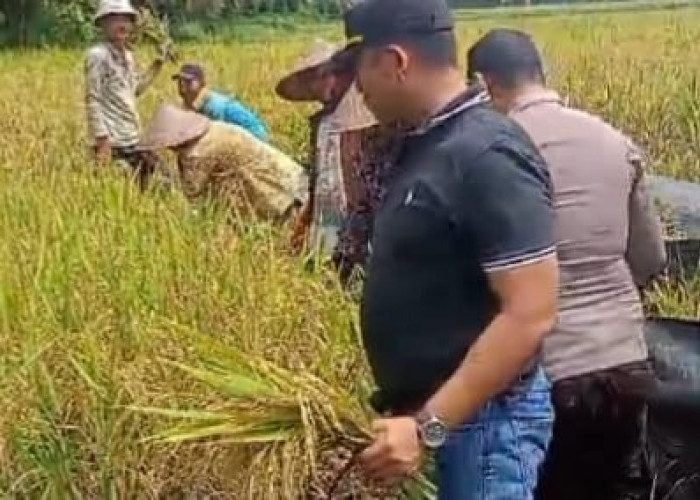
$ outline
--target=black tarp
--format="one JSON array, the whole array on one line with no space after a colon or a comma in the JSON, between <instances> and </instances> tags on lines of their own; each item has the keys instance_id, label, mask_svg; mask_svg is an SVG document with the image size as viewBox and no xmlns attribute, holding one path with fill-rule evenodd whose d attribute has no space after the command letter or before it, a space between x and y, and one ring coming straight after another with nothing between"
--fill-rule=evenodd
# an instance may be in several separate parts
<instances>
[{"instance_id":1,"label":"black tarp","mask_svg":"<svg viewBox=\"0 0 700 500\"><path fill-rule=\"evenodd\" d=\"M700 259L700 184L662 176L649 176L647 180L649 193L658 205L663 215L666 224L671 226L678 234L671 237L666 241L666 248L668 256L668 275L673 278L682 278L691 274L697 270Z\"/></svg>"},{"instance_id":2,"label":"black tarp","mask_svg":"<svg viewBox=\"0 0 700 500\"><path fill-rule=\"evenodd\" d=\"M664 176L649 176L647 180L648 190L651 196L670 220L674 228L682 232L686 239L700 239L700 184L676 179Z\"/></svg>"},{"instance_id":3,"label":"black tarp","mask_svg":"<svg viewBox=\"0 0 700 500\"><path fill-rule=\"evenodd\" d=\"M648 447L655 487L653 499L676 500L700 500L700 322L661 318L651 318L646 321L646 338L651 358L659 383L647 395L649 403L648 426Z\"/></svg>"}]
</instances>

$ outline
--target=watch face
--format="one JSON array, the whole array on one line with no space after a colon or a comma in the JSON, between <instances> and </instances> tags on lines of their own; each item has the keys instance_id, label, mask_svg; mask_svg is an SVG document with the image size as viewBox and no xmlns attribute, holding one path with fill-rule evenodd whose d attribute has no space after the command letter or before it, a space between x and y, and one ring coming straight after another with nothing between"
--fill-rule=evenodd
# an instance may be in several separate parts
<instances>
[{"instance_id":1,"label":"watch face","mask_svg":"<svg viewBox=\"0 0 700 500\"><path fill-rule=\"evenodd\" d=\"M423 440L426 446L432 449L441 447L446 442L448 435L448 430L446 425L438 419L431 419L422 426L422 431L421 431Z\"/></svg>"}]
</instances>

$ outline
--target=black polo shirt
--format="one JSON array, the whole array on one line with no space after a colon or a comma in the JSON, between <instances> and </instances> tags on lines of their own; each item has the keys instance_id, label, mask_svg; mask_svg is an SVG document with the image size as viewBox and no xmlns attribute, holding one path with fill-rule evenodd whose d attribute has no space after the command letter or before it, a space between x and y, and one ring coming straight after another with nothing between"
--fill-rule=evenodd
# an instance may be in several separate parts
<instances>
[{"instance_id":1,"label":"black polo shirt","mask_svg":"<svg viewBox=\"0 0 700 500\"><path fill-rule=\"evenodd\" d=\"M364 342L375 379L380 389L376 403L380 410L415 411L454 373L472 344L497 314L500 305L488 285L487 273L539 260L554 252L552 203L550 181L543 161L526 135L514 122L493 110L483 98L466 92L420 129L408 135L395 164L397 175L376 217L362 307L362 326Z\"/></svg>"}]
</instances>

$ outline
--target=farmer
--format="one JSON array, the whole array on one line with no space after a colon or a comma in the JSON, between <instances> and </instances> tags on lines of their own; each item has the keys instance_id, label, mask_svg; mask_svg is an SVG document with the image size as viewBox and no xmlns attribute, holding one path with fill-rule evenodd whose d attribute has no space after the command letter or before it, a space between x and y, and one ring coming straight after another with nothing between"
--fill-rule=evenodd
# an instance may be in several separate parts
<instances>
[{"instance_id":1,"label":"farmer","mask_svg":"<svg viewBox=\"0 0 700 500\"><path fill-rule=\"evenodd\" d=\"M361 38L358 84L372 113L383 123L401 122L412 126L395 161L396 174L375 218L372 248L363 294L362 329L364 344L379 390L372 403L385 418L374 422L375 440L359 457L370 477L389 480L417 471L423 451L437 450L440 499L531 500L538 472L550 438L553 418L548 383L536 355L556 316L557 272L549 178L543 161L521 129L489 107L482 91L467 88L458 67L453 15L444 0L366 0L350 22L350 34Z\"/></svg>"},{"instance_id":2,"label":"farmer","mask_svg":"<svg viewBox=\"0 0 700 500\"><path fill-rule=\"evenodd\" d=\"M262 121L256 113L237 99L231 96L216 92L208 88L203 67L197 64L189 63L182 66L179 72L172 79L177 82L179 94L183 101L185 107L203 114L211 119L233 124L244 128L261 140L267 141L269 136L266 124Z\"/></svg>"},{"instance_id":3,"label":"farmer","mask_svg":"<svg viewBox=\"0 0 700 500\"><path fill-rule=\"evenodd\" d=\"M343 281L347 281L355 267L364 265L371 229L371 216L379 196L379 186L385 159L395 147L397 135L395 128L381 126L366 107L354 84L357 46L338 51L333 45L320 41L293 71L279 82L276 91L283 98L292 101L314 101L322 104L322 108L310 118L312 179L308 203L302 212L295 236L295 246L300 246L306 238L314 246L320 245L333 259Z\"/></svg>"},{"instance_id":4,"label":"farmer","mask_svg":"<svg viewBox=\"0 0 700 500\"><path fill-rule=\"evenodd\" d=\"M161 49L161 54L144 74L138 74L133 54L128 48L128 39L133 29L137 13L128 0L101 0L94 21L102 30L105 41L94 46L87 52L85 67L86 73L86 98L88 126L96 157L99 163L114 159L126 162L141 178L154 168L155 160L152 155L138 150L136 146L140 140L140 123L136 100L149 86L161 70L170 48L166 44Z\"/></svg>"},{"instance_id":5,"label":"farmer","mask_svg":"<svg viewBox=\"0 0 700 500\"><path fill-rule=\"evenodd\" d=\"M645 188L644 155L622 134L596 116L567 107L557 93L547 88L540 53L527 33L501 28L488 33L468 51L468 76L481 78L488 86L494 105L518 122L528 132L546 160L553 180L561 287L557 326L544 342L543 358L547 373L554 382L553 397L556 419L553 441L540 490L541 499L593 500L649 498L650 484L643 459L643 429L644 403L628 396L652 378L643 331L644 316L638 290L664 268L665 255L660 222Z\"/></svg>"},{"instance_id":6,"label":"farmer","mask_svg":"<svg viewBox=\"0 0 700 500\"><path fill-rule=\"evenodd\" d=\"M288 157L254 136L242 127L218 121L213 121L200 114L165 103L157 112L146 134L141 147L147 150L170 149L176 152L183 190L186 196L193 200L212 195L227 204L234 212L280 222L293 217L296 211L306 200L306 178L302 167Z\"/></svg>"}]
</instances>

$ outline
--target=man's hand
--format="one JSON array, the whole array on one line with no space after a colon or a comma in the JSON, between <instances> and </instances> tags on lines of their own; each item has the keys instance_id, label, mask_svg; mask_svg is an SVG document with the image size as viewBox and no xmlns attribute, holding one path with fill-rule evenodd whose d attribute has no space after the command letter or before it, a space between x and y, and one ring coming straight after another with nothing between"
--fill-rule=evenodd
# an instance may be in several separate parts
<instances>
[{"instance_id":1,"label":"man's hand","mask_svg":"<svg viewBox=\"0 0 700 500\"><path fill-rule=\"evenodd\" d=\"M370 478L383 481L389 481L412 475L420 469L422 450L419 438L417 421L411 417L401 417L374 421L373 430L375 434L375 442L360 455L360 461L365 471Z\"/></svg>"},{"instance_id":2,"label":"man's hand","mask_svg":"<svg viewBox=\"0 0 700 500\"><path fill-rule=\"evenodd\" d=\"M290 239L292 250L297 253L301 251L308 237L309 229L311 222L311 204L307 202L307 204L303 206L292 216L291 233L291 237Z\"/></svg>"},{"instance_id":3,"label":"man's hand","mask_svg":"<svg viewBox=\"0 0 700 500\"><path fill-rule=\"evenodd\" d=\"M107 163L111 158L111 147L109 137L100 137L95 140L95 156L98 163Z\"/></svg>"},{"instance_id":4,"label":"man's hand","mask_svg":"<svg viewBox=\"0 0 700 500\"><path fill-rule=\"evenodd\" d=\"M174 46L172 41L169 40L159 45L158 50L158 55L155 62L158 66L162 66L165 62L174 60Z\"/></svg>"}]
</instances>

